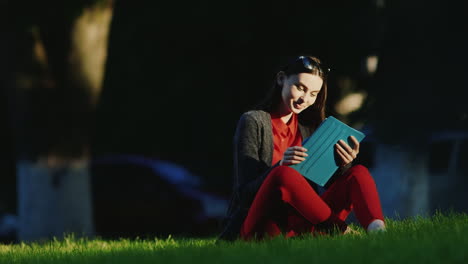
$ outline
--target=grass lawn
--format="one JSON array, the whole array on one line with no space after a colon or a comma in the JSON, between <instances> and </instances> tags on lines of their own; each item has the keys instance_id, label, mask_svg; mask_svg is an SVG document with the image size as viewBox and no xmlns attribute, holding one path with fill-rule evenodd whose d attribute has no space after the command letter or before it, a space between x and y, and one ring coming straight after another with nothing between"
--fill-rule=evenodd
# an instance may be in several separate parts
<instances>
[{"instance_id":1,"label":"grass lawn","mask_svg":"<svg viewBox=\"0 0 468 264\"><path fill-rule=\"evenodd\" d=\"M224 243L215 244L215 239L195 239L173 238L146 240L129 240L125 239L109 241L96 239L74 239L73 237L41 243L24 243L9 245L0 245L0 263L167 263L233 263L237 264L260 263L371 263L468 263L468 215L452 213L448 215L437 214L429 218L420 217L398 221L387 220L387 232L374 234L330 236L319 237L305 236L301 238L286 239L279 237L261 242L249 242L239 241L232 243Z\"/></svg>"}]
</instances>

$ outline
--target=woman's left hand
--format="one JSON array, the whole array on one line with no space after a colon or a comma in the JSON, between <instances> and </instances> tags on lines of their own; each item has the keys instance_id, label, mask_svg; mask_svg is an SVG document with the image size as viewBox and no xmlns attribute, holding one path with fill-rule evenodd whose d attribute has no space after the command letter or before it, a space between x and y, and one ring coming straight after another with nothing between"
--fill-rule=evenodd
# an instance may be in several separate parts
<instances>
[{"instance_id":1,"label":"woman's left hand","mask_svg":"<svg viewBox=\"0 0 468 264\"><path fill-rule=\"evenodd\" d=\"M339 140L337 144L335 144L336 154L337 152L338 156L341 160L339 163L340 166L344 166L348 164L354 160L357 156L359 152L359 148L360 146L359 142L354 136L350 136L350 137L353 142L354 147L352 148L344 141L343 140Z\"/></svg>"}]
</instances>

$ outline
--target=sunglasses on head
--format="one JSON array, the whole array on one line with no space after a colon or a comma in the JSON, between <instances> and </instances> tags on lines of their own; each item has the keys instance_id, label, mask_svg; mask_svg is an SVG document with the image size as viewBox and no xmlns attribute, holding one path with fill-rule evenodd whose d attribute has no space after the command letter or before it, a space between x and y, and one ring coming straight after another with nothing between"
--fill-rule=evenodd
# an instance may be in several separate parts
<instances>
[{"instance_id":1,"label":"sunglasses on head","mask_svg":"<svg viewBox=\"0 0 468 264\"><path fill-rule=\"evenodd\" d=\"M330 72L330 68L329 68L314 60L309 57L305 56L301 56L295 61L300 60L301 60L302 64L303 64L304 68L311 70L317 69L321 74L326 75Z\"/></svg>"}]
</instances>

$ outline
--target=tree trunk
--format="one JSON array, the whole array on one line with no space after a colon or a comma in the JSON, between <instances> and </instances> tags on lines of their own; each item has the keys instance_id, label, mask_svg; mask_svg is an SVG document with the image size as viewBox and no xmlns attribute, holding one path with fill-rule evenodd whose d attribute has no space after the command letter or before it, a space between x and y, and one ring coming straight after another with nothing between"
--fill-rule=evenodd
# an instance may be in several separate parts
<instances>
[{"instance_id":1,"label":"tree trunk","mask_svg":"<svg viewBox=\"0 0 468 264\"><path fill-rule=\"evenodd\" d=\"M53 2L49 3L32 3L26 9L32 14L22 14L21 17L27 16L29 20L17 20L14 37L15 45L16 78L10 87L9 100L12 125L16 136L18 193L19 239L27 241L60 237L65 233L89 236L93 234L89 162L89 148L93 119L93 113L101 88L107 52L107 43L112 13L112 0L94 1L85 6L74 6L70 3ZM13 14L18 15L26 11L20 6L13 6Z\"/></svg>"},{"instance_id":2,"label":"tree trunk","mask_svg":"<svg viewBox=\"0 0 468 264\"><path fill-rule=\"evenodd\" d=\"M376 144L375 165L371 172L375 180L379 193L383 211L386 217L410 217L418 215L426 215L430 213L429 188L428 151L417 150L402 146L395 146L384 144Z\"/></svg>"}]
</instances>

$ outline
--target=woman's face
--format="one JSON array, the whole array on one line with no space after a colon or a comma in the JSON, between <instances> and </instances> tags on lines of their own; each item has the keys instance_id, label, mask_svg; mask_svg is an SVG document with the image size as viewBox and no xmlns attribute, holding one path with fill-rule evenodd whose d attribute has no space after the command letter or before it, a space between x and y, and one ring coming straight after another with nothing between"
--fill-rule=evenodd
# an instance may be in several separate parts
<instances>
[{"instance_id":1,"label":"woman's face","mask_svg":"<svg viewBox=\"0 0 468 264\"><path fill-rule=\"evenodd\" d=\"M283 113L292 113L298 114L313 104L316 100L318 94L323 84L322 78L317 75L312 74L308 73L301 73L297 74L294 74L287 77L283 74L282 81L282 103L279 110Z\"/></svg>"}]
</instances>

